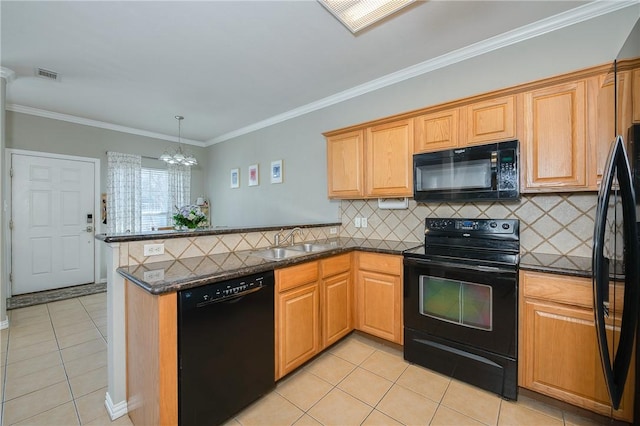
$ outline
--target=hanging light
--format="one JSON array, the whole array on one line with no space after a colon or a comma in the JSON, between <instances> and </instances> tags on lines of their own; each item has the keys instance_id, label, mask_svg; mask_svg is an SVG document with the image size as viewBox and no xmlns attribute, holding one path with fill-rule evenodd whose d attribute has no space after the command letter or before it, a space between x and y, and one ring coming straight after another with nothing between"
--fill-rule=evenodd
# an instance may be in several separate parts
<instances>
[{"instance_id":1,"label":"hanging light","mask_svg":"<svg viewBox=\"0 0 640 426\"><path fill-rule=\"evenodd\" d=\"M181 121L185 118L182 116L178 116L178 115L174 117L178 120L178 147L173 154L169 154L166 150L158 159L170 164L179 164L187 166L193 166L198 164L194 156L189 154L187 155L183 150L181 142Z\"/></svg>"}]
</instances>

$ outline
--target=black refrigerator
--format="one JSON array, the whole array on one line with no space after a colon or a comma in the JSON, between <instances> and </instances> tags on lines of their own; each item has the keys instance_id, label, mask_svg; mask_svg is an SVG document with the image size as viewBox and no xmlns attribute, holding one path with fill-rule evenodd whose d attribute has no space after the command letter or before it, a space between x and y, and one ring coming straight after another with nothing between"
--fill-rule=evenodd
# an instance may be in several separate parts
<instances>
[{"instance_id":1,"label":"black refrigerator","mask_svg":"<svg viewBox=\"0 0 640 426\"><path fill-rule=\"evenodd\" d=\"M592 265L595 323L604 376L613 409L619 408L631 363L636 363L636 373L640 368L640 363L633 358L634 348L640 339L636 339L639 310L640 292L640 268L636 198L633 180L633 174L623 136L617 136L610 148L598 196L594 233ZM636 378L635 417L636 423L640 418L640 400L638 396L640 382ZM635 352L640 355L640 345ZM633 136L634 127L628 134Z\"/></svg>"}]
</instances>

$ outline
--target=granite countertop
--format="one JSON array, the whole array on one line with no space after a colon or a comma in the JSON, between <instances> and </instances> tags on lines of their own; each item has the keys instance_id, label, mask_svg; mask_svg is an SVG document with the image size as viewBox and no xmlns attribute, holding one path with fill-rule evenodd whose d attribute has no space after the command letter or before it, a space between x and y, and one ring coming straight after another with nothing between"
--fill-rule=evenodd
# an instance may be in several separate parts
<instances>
[{"instance_id":1,"label":"granite countertop","mask_svg":"<svg viewBox=\"0 0 640 426\"><path fill-rule=\"evenodd\" d=\"M322 223L312 224L260 226L252 227L239 227L234 228L217 226L192 230L173 230L151 231L134 234L130 233L100 234L96 234L95 239L109 243L114 243L140 241L163 239L192 237L240 233L275 231L283 229L291 229L296 227L303 228L311 228L335 226L337 227L343 224L339 222L334 223Z\"/></svg>"},{"instance_id":2,"label":"granite countertop","mask_svg":"<svg viewBox=\"0 0 640 426\"><path fill-rule=\"evenodd\" d=\"M519 269L525 270L558 274L582 277L591 277L592 265L592 261L590 257L582 257L528 252L521 255Z\"/></svg>"},{"instance_id":3,"label":"granite countertop","mask_svg":"<svg viewBox=\"0 0 640 426\"><path fill-rule=\"evenodd\" d=\"M233 252L161 262L150 263L118 268L118 273L124 277L152 294L163 294L258 273L356 250L387 254L401 255L403 251L421 244L416 242L407 243L403 242L367 239L340 238L314 242L321 244L333 244L335 248L320 252L306 253L302 255L277 261L264 259L250 254L257 250L249 250Z\"/></svg>"}]
</instances>

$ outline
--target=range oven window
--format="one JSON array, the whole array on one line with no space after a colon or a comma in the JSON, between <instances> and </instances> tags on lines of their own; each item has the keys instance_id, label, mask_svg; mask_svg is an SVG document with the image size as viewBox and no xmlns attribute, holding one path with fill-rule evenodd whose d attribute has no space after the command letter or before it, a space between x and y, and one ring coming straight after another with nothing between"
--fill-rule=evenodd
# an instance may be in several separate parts
<instances>
[{"instance_id":1,"label":"range oven window","mask_svg":"<svg viewBox=\"0 0 640 426\"><path fill-rule=\"evenodd\" d=\"M492 286L430 276L420 275L420 299L419 314L440 320L472 328L488 331L492 331L493 327L492 296Z\"/></svg>"}]
</instances>

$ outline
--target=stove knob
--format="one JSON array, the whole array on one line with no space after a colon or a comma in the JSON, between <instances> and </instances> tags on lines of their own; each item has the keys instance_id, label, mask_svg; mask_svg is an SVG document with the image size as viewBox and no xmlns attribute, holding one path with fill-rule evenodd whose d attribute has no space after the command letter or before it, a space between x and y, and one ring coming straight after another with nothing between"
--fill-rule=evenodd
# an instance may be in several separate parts
<instances>
[{"instance_id":1,"label":"stove knob","mask_svg":"<svg viewBox=\"0 0 640 426\"><path fill-rule=\"evenodd\" d=\"M510 228L510 225L507 223L503 223L502 226L502 228L506 230Z\"/></svg>"},{"instance_id":2,"label":"stove knob","mask_svg":"<svg viewBox=\"0 0 640 426\"><path fill-rule=\"evenodd\" d=\"M495 222L490 222L490 226L491 228L495 228L497 227L497 223Z\"/></svg>"}]
</instances>

